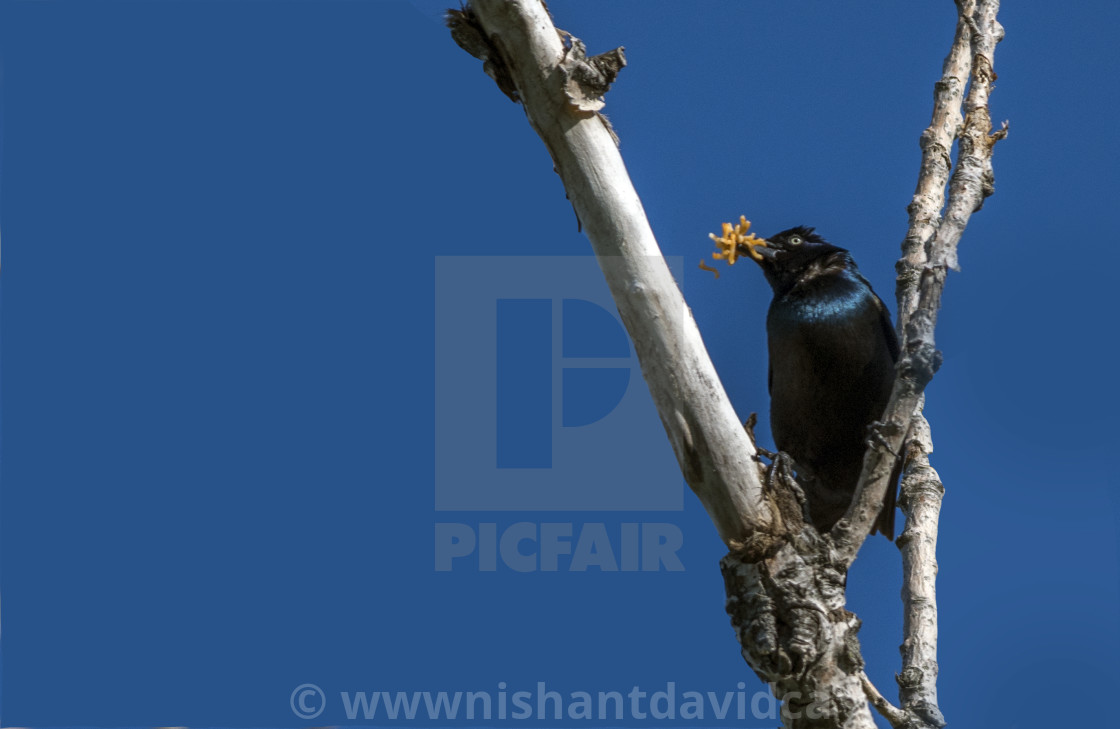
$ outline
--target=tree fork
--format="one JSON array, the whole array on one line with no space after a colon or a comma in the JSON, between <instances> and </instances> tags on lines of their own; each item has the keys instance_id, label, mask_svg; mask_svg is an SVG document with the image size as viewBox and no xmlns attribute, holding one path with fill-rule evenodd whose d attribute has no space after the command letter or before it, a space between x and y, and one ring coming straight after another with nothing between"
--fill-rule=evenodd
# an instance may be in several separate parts
<instances>
[{"instance_id":1,"label":"tree fork","mask_svg":"<svg viewBox=\"0 0 1120 729\"><path fill-rule=\"evenodd\" d=\"M898 729L934 729L945 725L936 701L935 545L942 485L927 460L933 444L920 410L924 389L941 362L932 337L948 267L956 269L956 247L968 219L992 190L991 150L1007 129L991 134L987 102L994 76L992 57L1003 30L996 21L999 0L958 0L957 32L936 88L933 122L921 137L922 164L898 271L899 329L903 346L881 445L869 447L852 507L829 535L819 535L802 517L798 485L778 468L769 474L758 462L753 435L739 423L710 361L692 316L667 268L617 149L617 137L601 113L604 95L625 63L622 48L589 58L580 39L555 28L542 0L474 0L470 6L447 12L454 41L483 62L485 71L511 100L521 103L529 120L545 144L601 266L686 481L701 500L730 553L720 561L728 596L727 607L746 661L783 702L783 719L791 729L873 729L869 702ZM905 622L899 708L890 704L866 677L857 637L860 621L844 607L846 575L879 510L896 454L905 447L907 456L900 503L908 522L898 542L903 557ZM951 170L950 148L957 137L961 138L959 164ZM970 74L972 79L962 118L960 106ZM947 181L949 202L942 217Z\"/></svg>"}]
</instances>

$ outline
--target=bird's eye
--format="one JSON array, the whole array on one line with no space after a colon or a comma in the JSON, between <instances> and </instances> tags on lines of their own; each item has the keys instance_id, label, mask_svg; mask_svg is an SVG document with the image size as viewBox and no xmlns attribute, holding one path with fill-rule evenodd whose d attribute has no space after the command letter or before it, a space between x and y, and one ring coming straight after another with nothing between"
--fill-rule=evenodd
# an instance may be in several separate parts
<instances>
[{"instance_id":1,"label":"bird's eye","mask_svg":"<svg viewBox=\"0 0 1120 729\"><path fill-rule=\"evenodd\" d=\"M803 242L802 237L794 235L790 237L787 241L789 245L794 246L800 246Z\"/></svg>"}]
</instances>

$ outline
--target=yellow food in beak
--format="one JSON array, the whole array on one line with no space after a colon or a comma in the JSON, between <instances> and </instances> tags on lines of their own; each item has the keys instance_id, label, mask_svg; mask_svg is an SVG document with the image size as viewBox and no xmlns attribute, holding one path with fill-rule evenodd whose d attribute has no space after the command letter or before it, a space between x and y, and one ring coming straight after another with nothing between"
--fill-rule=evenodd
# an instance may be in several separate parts
<instances>
[{"instance_id":1,"label":"yellow food in beak","mask_svg":"<svg viewBox=\"0 0 1120 729\"><path fill-rule=\"evenodd\" d=\"M722 235L717 237L714 233L708 235L716 244L718 251L712 254L712 258L718 260L726 260L729 265L733 265L739 256L744 252L756 261L760 261L764 259L754 248L759 247L767 247L767 241L752 233L748 233L751 223L741 216L739 223L734 225L726 222L722 224ZM715 271L702 262L700 267L705 270Z\"/></svg>"}]
</instances>

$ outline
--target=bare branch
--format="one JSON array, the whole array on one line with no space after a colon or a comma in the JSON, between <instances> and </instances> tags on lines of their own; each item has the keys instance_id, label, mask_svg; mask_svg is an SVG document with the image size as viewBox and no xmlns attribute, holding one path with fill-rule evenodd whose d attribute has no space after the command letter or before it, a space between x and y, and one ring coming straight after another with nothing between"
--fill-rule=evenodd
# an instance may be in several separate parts
<instances>
[{"instance_id":1,"label":"bare branch","mask_svg":"<svg viewBox=\"0 0 1120 729\"><path fill-rule=\"evenodd\" d=\"M948 203L944 217L929 245L917 284L917 301L912 314L901 308L908 300L900 302L899 323L903 344L892 394L883 417L882 441L871 446L866 453L859 487L848 511L832 531L839 557L848 565L853 561L880 509L897 456L901 449L925 387L940 365L941 356L934 346L934 332L948 268L957 266L956 248L970 216L993 191L991 157L993 143L1007 134L1005 130L989 135L991 127L987 106L991 86L995 45L1003 37L1003 30L996 20L999 0L958 0L960 19L969 26L966 34L959 25L955 45L968 39L972 60L972 79L965 105L965 122L960 138L958 161L950 180Z\"/></svg>"},{"instance_id":2,"label":"bare branch","mask_svg":"<svg viewBox=\"0 0 1120 729\"><path fill-rule=\"evenodd\" d=\"M621 50L587 59L579 40L555 28L541 0L475 0L469 8L448 15L458 43L485 62L487 71L511 97L521 101L531 124L546 145L603 270L622 319L633 341L645 378L685 478L700 499L726 545L739 547L768 542L774 521L764 496L754 447L727 398L691 314L663 258L605 119L598 113L602 95L622 64Z\"/></svg>"},{"instance_id":3,"label":"bare branch","mask_svg":"<svg viewBox=\"0 0 1120 729\"><path fill-rule=\"evenodd\" d=\"M860 677L863 690L871 705L896 729L902 729L907 726L909 718L904 711L890 703L876 688L865 673L861 672Z\"/></svg>"},{"instance_id":4,"label":"bare branch","mask_svg":"<svg viewBox=\"0 0 1120 729\"><path fill-rule=\"evenodd\" d=\"M853 560L881 501L896 453L907 442L906 471L903 479L901 503L907 526L897 542L903 557L904 640L901 648L904 668L898 678L905 727L940 728L946 724L937 702L937 663L936 548L939 511L944 487L927 460L933 445L928 423L916 409L920 407L923 389L940 364L940 353L935 349L934 332L948 268L957 269L957 247L968 220L993 190L992 147L1006 135L1006 126L992 135L988 101L994 76L993 64L995 45L1003 38L1003 30L996 19L1000 0L958 0L958 23L953 45L935 89L935 106L931 125L922 135L923 159L917 189L910 206L910 225L897 268L898 328L904 346L893 391L885 414L887 447L869 449L855 500L834 534L843 560ZM960 138L957 164L949 181L949 195L943 219L940 215L949 168L948 152L954 135ZM962 117L959 110L965 77L972 75Z\"/></svg>"},{"instance_id":5,"label":"bare branch","mask_svg":"<svg viewBox=\"0 0 1120 729\"><path fill-rule=\"evenodd\" d=\"M927 246L936 233L945 199L945 191L952 167L951 148L963 125L962 105L966 86L971 70L969 14L959 11L955 36L949 53L944 62L942 77L934 84L934 108L930 126L922 133L920 140L922 158L916 191L908 208L909 227L902 246L903 256L897 263L896 295L900 324L907 322L917 304L917 292L921 271L927 260ZM905 332L899 328L900 339Z\"/></svg>"},{"instance_id":6,"label":"bare branch","mask_svg":"<svg viewBox=\"0 0 1120 729\"><path fill-rule=\"evenodd\" d=\"M928 458L933 448L929 426L924 417L918 414L915 418L908 444L907 469L903 478L900 505L906 517L906 527L896 542L902 555L903 571L904 640L901 646L902 671L897 677L900 690L900 702L907 713L922 722L916 726L940 728L946 724L938 705L936 681L938 674L937 653L936 552L939 513L944 488L937 473L929 464Z\"/></svg>"}]
</instances>

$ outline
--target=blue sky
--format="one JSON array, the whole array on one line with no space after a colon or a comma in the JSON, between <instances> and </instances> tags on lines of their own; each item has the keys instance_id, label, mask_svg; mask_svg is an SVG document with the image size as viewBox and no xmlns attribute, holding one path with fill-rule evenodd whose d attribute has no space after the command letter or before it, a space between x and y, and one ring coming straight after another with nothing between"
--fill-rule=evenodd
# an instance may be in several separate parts
<instances>
[{"instance_id":1,"label":"blue sky","mask_svg":"<svg viewBox=\"0 0 1120 729\"><path fill-rule=\"evenodd\" d=\"M740 692L750 699L762 687L740 657L724 611L718 561L725 549L676 469L630 356L617 348L612 311L578 261L590 254L543 144L439 21L443 2L9 3L2 4L3 194L0 221L8 242L3 326L3 458L0 591L4 598L2 724L31 726L307 726L293 710L294 688L315 683L327 698L317 722L351 726L341 692L536 690L539 681L563 693L642 690ZM941 707L953 725L1031 728L1086 718L1109 722L1105 700L1120 681L1120 498L1109 455L1116 434L1111 272L1119 264L1111 210L1118 153L1113 32L1120 9L1104 1L1063 6L1006 3L992 118L1012 122L1008 139L996 148L996 193L971 220L960 249L962 271L950 277L937 335L946 362L928 390L934 459L947 488L939 547ZM624 44L629 62L606 101L637 191L738 413L766 412L764 317L770 293L759 271L736 266L717 281L695 267L712 249L706 233L745 213L762 236L802 223L849 250L892 310L894 265L919 162L918 137L931 116L932 87L953 37L953 3L557 2L553 14L594 53ZM868 540L849 580L870 676L894 697L901 639L898 550L881 538ZM551 466L496 470L486 456L502 437L523 448L540 426L550 435ZM502 536L532 534L518 555L534 545L560 545L555 571L542 548L518 571ZM543 426L510 421L521 398L545 393ZM583 554L587 569L571 569L583 540L612 551ZM553 302L487 313L495 300ZM774 726L766 716L708 726ZM552 726L599 725L587 720L541 721ZM534 320L552 334L529 343ZM699 723L627 719L628 725Z\"/></svg>"}]
</instances>

